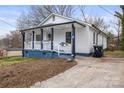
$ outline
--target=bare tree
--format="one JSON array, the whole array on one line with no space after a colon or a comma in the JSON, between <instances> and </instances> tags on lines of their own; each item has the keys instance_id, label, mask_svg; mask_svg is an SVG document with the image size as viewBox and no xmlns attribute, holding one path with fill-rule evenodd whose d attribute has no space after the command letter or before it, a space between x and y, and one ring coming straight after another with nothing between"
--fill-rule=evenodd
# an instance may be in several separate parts
<instances>
[{"instance_id":1,"label":"bare tree","mask_svg":"<svg viewBox=\"0 0 124 93\"><path fill-rule=\"evenodd\" d=\"M83 6L79 6L80 10L82 14L83 19L86 23L87 22L87 18L89 17L86 17L86 13L85 12L86 6L82 5Z\"/></svg>"},{"instance_id":2,"label":"bare tree","mask_svg":"<svg viewBox=\"0 0 124 93\"><path fill-rule=\"evenodd\" d=\"M14 48L21 48L22 46L22 39L21 35L19 31L12 31L10 32L9 41L9 45L12 45L9 47Z\"/></svg>"},{"instance_id":3,"label":"bare tree","mask_svg":"<svg viewBox=\"0 0 124 93\"><path fill-rule=\"evenodd\" d=\"M41 23L41 21L49 15L49 14L54 13L55 13L66 16L72 16L75 10L74 6L68 5L42 5L40 6L30 6L30 11L26 14L24 13L18 18L17 23L17 28L20 29L28 28L34 26L36 26Z\"/></svg>"},{"instance_id":4,"label":"bare tree","mask_svg":"<svg viewBox=\"0 0 124 93\"><path fill-rule=\"evenodd\" d=\"M21 35L19 31L11 31L9 35L8 33L4 38L0 39L0 46L1 44L0 48L21 48L22 46L22 44Z\"/></svg>"},{"instance_id":5,"label":"bare tree","mask_svg":"<svg viewBox=\"0 0 124 93\"><path fill-rule=\"evenodd\" d=\"M97 17L90 17L87 19L87 23L88 22L95 25L97 27L102 31L105 32L107 31L107 29L111 26L109 25L105 22L103 18Z\"/></svg>"},{"instance_id":6,"label":"bare tree","mask_svg":"<svg viewBox=\"0 0 124 93\"><path fill-rule=\"evenodd\" d=\"M93 24L101 30L104 31L106 31L109 27L108 23L107 25L103 18L99 17L92 17L87 15L85 11L86 11L86 6L82 5L84 6L80 6L80 10L82 15L82 19L86 22L92 24Z\"/></svg>"},{"instance_id":7,"label":"bare tree","mask_svg":"<svg viewBox=\"0 0 124 93\"><path fill-rule=\"evenodd\" d=\"M27 16L28 15L23 12L17 20L17 29L20 29L18 30L28 28L32 26L32 24L30 18Z\"/></svg>"},{"instance_id":8,"label":"bare tree","mask_svg":"<svg viewBox=\"0 0 124 93\"><path fill-rule=\"evenodd\" d=\"M121 21L119 20L115 21L117 22L113 21L110 22L117 33L117 40L118 41L117 44L118 42L117 47L118 49L120 45L120 40L121 28Z\"/></svg>"},{"instance_id":9,"label":"bare tree","mask_svg":"<svg viewBox=\"0 0 124 93\"><path fill-rule=\"evenodd\" d=\"M5 37L0 39L0 48L8 48L9 46L8 47L9 43L9 40L8 35Z\"/></svg>"},{"instance_id":10,"label":"bare tree","mask_svg":"<svg viewBox=\"0 0 124 93\"><path fill-rule=\"evenodd\" d=\"M115 42L114 37L115 37L113 33L111 32L113 31L109 31L106 33L108 37L107 42L107 47L108 49L113 51L115 47Z\"/></svg>"}]
</instances>

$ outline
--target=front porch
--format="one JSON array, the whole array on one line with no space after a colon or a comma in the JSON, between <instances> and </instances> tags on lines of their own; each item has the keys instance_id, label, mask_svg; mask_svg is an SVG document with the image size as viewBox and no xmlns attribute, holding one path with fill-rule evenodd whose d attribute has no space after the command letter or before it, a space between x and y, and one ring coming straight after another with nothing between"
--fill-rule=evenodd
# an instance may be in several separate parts
<instances>
[{"instance_id":1,"label":"front porch","mask_svg":"<svg viewBox=\"0 0 124 93\"><path fill-rule=\"evenodd\" d=\"M62 54L63 55L64 53L67 57L68 54L69 56L74 58L75 56L75 27L79 27L78 28L82 26L82 25L75 22L66 22L68 23L53 24L49 25L45 25L43 26L30 29L29 29L22 31L23 41L23 56L30 57L40 57L47 58L58 57Z\"/></svg>"}]
</instances>

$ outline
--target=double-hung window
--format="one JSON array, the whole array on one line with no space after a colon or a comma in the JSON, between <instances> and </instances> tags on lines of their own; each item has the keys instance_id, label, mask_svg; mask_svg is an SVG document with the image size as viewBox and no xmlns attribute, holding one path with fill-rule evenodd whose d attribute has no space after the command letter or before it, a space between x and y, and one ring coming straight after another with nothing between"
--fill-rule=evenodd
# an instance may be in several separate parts
<instances>
[{"instance_id":1,"label":"double-hung window","mask_svg":"<svg viewBox=\"0 0 124 93\"><path fill-rule=\"evenodd\" d=\"M36 35L36 41L41 41L41 35Z\"/></svg>"},{"instance_id":2,"label":"double-hung window","mask_svg":"<svg viewBox=\"0 0 124 93\"><path fill-rule=\"evenodd\" d=\"M66 32L66 43L72 44L71 43L71 32Z\"/></svg>"}]
</instances>

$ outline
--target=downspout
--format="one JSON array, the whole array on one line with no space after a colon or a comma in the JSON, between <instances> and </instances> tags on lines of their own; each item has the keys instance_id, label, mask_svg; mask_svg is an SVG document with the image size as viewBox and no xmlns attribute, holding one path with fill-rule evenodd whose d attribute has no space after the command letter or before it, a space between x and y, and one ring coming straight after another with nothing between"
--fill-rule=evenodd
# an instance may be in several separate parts
<instances>
[{"instance_id":1,"label":"downspout","mask_svg":"<svg viewBox=\"0 0 124 93\"><path fill-rule=\"evenodd\" d=\"M72 55L72 60L75 59L75 27L73 23L72 26L72 36L71 34L72 40L72 52L71 57Z\"/></svg>"}]
</instances>

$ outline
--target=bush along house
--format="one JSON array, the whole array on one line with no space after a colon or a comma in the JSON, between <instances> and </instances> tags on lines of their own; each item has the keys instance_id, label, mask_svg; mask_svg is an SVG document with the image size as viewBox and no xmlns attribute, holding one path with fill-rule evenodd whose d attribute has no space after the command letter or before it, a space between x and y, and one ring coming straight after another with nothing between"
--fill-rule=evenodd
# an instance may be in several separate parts
<instances>
[{"instance_id":1,"label":"bush along house","mask_svg":"<svg viewBox=\"0 0 124 93\"><path fill-rule=\"evenodd\" d=\"M52 13L45 19L36 27L31 28L22 30L20 32L22 33L23 41L23 49L22 51L23 57L31 57L50 58L55 58L62 57L66 58L70 57L74 58L77 55L88 56L93 53L93 46L95 45L99 45L103 46L103 50L107 48L107 35L95 26L91 24L86 23L82 21L67 17Z\"/></svg>"}]
</instances>

